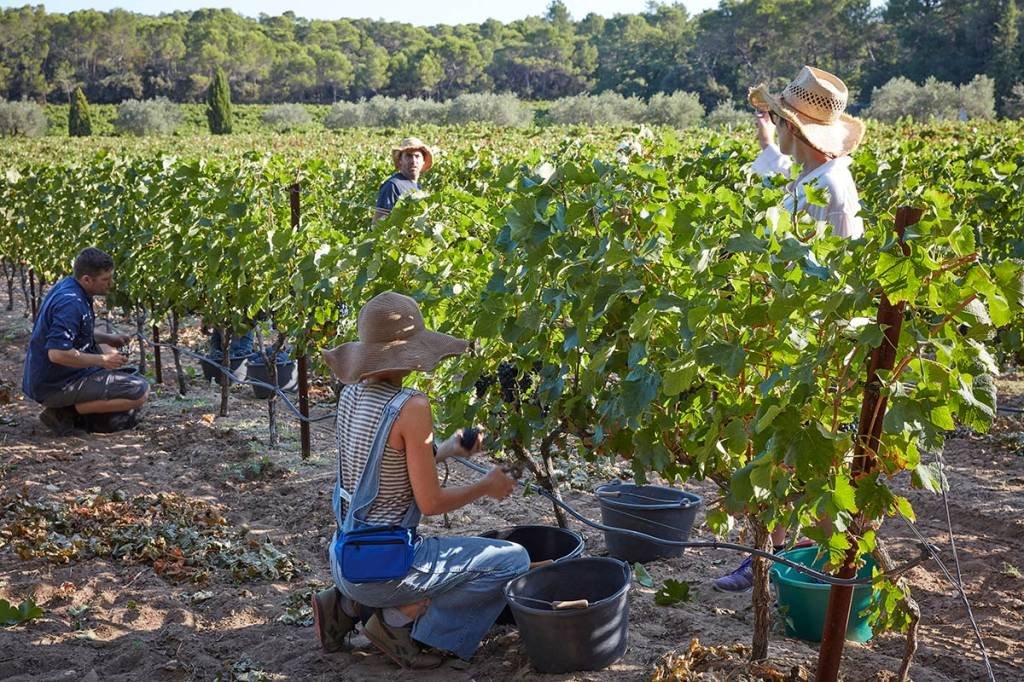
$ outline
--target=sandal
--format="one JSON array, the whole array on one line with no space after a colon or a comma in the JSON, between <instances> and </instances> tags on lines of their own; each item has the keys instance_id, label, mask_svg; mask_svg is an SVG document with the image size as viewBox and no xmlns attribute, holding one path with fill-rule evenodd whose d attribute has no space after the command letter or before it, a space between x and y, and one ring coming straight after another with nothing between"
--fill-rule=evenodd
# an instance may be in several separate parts
<instances>
[{"instance_id":1,"label":"sandal","mask_svg":"<svg viewBox=\"0 0 1024 682\"><path fill-rule=\"evenodd\" d=\"M437 668L445 661L444 657L435 654L425 653L417 643L411 637L411 626L395 627L387 624L384 619L382 610L377 609L364 626L364 633L371 642L387 656L402 668L418 670Z\"/></svg>"},{"instance_id":2,"label":"sandal","mask_svg":"<svg viewBox=\"0 0 1024 682\"><path fill-rule=\"evenodd\" d=\"M326 653L331 653L341 650L345 644L346 637L355 630L357 620L345 613L341 605L342 594L334 586L313 595L311 602L314 622L314 631L320 645Z\"/></svg>"}]
</instances>

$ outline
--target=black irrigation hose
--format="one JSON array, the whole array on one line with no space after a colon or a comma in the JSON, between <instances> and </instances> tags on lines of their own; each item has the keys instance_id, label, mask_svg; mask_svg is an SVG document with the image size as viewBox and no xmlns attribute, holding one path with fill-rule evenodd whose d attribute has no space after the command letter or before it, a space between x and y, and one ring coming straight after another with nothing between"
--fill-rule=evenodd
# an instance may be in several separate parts
<instances>
[{"instance_id":1,"label":"black irrigation hose","mask_svg":"<svg viewBox=\"0 0 1024 682\"><path fill-rule=\"evenodd\" d=\"M772 553L755 548L733 543L714 541L676 541L659 538L639 531L608 526L591 521L571 507L553 496L544 488L534 486L538 493L586 525L600 531L626 534L644 540L670 546L697 548L722 549L755 555L787 566L827 584L848 586L871 585L874 579L844 579L820 572ZM155 343L141 333L135 333L137 338L150 345L171 348L215 367L233 381L262 387L276 393L288 408L300 421L317 422L336 417L333 412L316 418L305 417L278 386L251 379L238 379L229 367L218 364L207 357L188 349L168 343ZM886 577L899 576L935 555L921 546L921 556L900 568L882 575ZM454 458L467 467L479 473L486 474L488 469L459 457ZM624 514L645 521L649 520L622 512Z\"/></svg>"},{"instance_id":2,"label":"black irrigation hose","mask_svg":"<svg viewBox=\"0 0 1024 682\"><path fill-rule=\"evenodd\" d=\"M537 492L584 524L599 531L625 534L647 541L669 546L728 550L752 555L785 565L820 582L832 585L853 586L873 584L874 579L844 579L820 572L789 560L781 556L755 548L733 543L714 541L676 541L659 538L639 531L608 526L590 520L540 486L533 486ZM912 522L904 518L906 523L917 537L920 556L897 569L881 574L881 577L894 578L931 559L935 561L949 582L956 590L965 607L980 648L989 679L994 682L995 678L984 642L962 583L952 576L939 557L935 547L928 542ZM167 343L155 343L140 332L133 335L153 347L166 347L214 366L233 381L262 387L276 393L292 413L301 421L312 423L320 422L337 417L334 412L315 418L305 417L278 386L251 379L239 380L229 367L217 364L207 357L186 348ZM486 474L488 469L461 457L454 457L457 461L477 473ZM998 411L1024 415L1024 408L997 407ZM651 521L618 509L621 514L647 522ZM948 500L943 489L943 498L949 522ZM959 563L954 547L954 559L959 577ZM952 530L950 521L949 531L952 542ZM526 487L521 481L516 481L519 486Z\"/></svg>"},{"instance_id":3,"label":"black irrigation hose","mask_svg":"<svg viewBox=\"0 0 1024 682\"><path fill-rule=\"evenodd\" d=\"M276 393L286 406L298 420L313 423L335 418L336 413L332 412L319 417L305 417L301 412L291 401L286 394L280 387L264 382L247 378L239 379L228 366L221 365L207 357L189 349L172 344L162 342L156 343L147 338L144 334L136 332L133 336L154 347L165 347L179 352L214 367L219 370L233 382L261 387Z\"/></svg>"},{"instance_id":4,"label":"black irrigation hose","mask_svg":"<svg viewBox=\"0 0 1024 682\"><path fill-rule=\"evenodd\" d=\"M535 491L586 525L600 531L626 534L646 541L674 547L722 549L755 555L787 566L827 584L846 586L871 585L875 579L842 579L794 562L781 556L755 548L734 543L715 541L679 541L660 538L638 531L604 525L590 520L540 486L532 486ZM897 577L930 559L932 555L931 550L921 547L921 555L898 569L880 575L887 577ZM481 474L489 473L487 468L461 457L453 457L461 464ZM521 481L518 485L526 487Z\"/></svg>"},{"instance_id":5,"label":"black irrigation hose","mask_svg":"<svg viewBox=\"0 0 1024 682\"><path fill-rule=\"evenodd\" d=\"M995 682L994 675L981 632L974 615L973 610L963 587L963 581L960 564L953 531L946 485L945 486L944 462L942 454L938 453L936 457L939 469L939 479L944 507L952 554L956 570L956 582L953 583L966 610L978 644L980 648L985 666L991 681ZM942 562L933 553L933 557L950 582L954 582ZM914 531L920 538L921 534L913 527Z\"/></svg>"}]
</instances>

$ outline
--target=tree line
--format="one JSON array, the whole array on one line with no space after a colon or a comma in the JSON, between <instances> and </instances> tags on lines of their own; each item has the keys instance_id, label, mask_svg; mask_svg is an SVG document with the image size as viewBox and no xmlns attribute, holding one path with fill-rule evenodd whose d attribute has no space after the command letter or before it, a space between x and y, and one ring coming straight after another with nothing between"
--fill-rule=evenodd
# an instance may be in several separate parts
<instances>
[{"instance_id":1,"label":"tree line","mask_svg":"<svg viewBox=\"0 0 1024 682\"><path fill-rule=\"evenodd\" d=\"M0 10L0 99L68 102L78 86L93 103L164 97L180 102L201 101L218 66L227 74L233 102L247 103L355 101L379 95L447 100L466 93L511 93L529 100L550 100L582 93L610 92L643 98L682 90L695 93L708 111L726 100L743 101L747 86L764 80L781 86L804 64L813 64L841 75L851 87L854 105L867 105L873 90L899 75L919 84L929 77L961 85L984 73L995 81L997 100L1002 101L1023 78L1020 21L1016 0L892 0L875 9L868 0L722 0L717 8L691 16L681 4L650 3L644 13L573 18L561 0L553 0L545 15L504 23L492 19L479 24L422 26L364 19L308 20L291 13L249 18L223 8L149 16L120 10L48 13L42 5Z\"/></svg>"}]
</instances>

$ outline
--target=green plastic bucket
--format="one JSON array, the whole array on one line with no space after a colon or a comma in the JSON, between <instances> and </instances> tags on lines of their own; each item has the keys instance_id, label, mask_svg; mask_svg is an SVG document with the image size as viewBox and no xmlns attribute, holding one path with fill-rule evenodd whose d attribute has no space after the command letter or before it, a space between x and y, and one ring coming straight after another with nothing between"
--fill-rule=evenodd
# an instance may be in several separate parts
<instances>
[{"instance_id":1,"label":"green plastic bucket","mask_svg":"<svg viewBox=\"0 0 1024 682\"><path fill-rule=\"evenodd\" d=\"M771 570L771 576L777 590L780 614L784 622L786 635L813 642L820 642L823 634L826 612L829 599L830 585L819 582L809 576L783 564L774 563ZM871 640L873 633L866 617L859 614L872 602L872 589L870 585L855 586L846 635L846 639L862 643ZM787 551L782 555L791 561L821 571L825 563L825 557L816 558L818 548L811 547ZM875 564L871 557L866 557L865 563L858 572L857 578L870 578Z\"/></svg>"}]
</instances>

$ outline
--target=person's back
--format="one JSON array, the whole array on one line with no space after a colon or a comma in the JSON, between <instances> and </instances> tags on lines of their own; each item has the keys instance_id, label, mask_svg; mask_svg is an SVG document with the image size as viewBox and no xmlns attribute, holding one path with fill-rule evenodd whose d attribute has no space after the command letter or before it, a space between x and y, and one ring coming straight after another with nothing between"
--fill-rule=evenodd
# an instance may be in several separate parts
<instances>
[{"instance_id":1,"label":"person's back","mask_svg":"<svg viewBox=\"0 0 1024 682\"><path fill-rule=\"evenodd\" d=\"M483 479L467 485L443 486L437 475L437 463L452 455L469 456L482 448L479 432L465 445L461 429L435 447L430 397L400 386L411 372L431 372L442 360L466 352L470 342L426 328L417 303L410 297L387 291L373 298L360 311L357 324L358 339L325 352L324 359L344 386L339 395L337 420L338 474L332 498L336 527L329 554L335 587L317 593L312 600L315 635L325 651L337 650L362 618L364 634L385 654L406 668L437 667L444 659L423 650L425 645L469 660L505 605L502 589L507 582L529 570L529 555L522 546L491 538L440 536L417 532L421 514L442 515L485 497L500 500L510 495L516 483L497 465ZM358 547L390 545L388 560L376 566Z\"/></svg>"},{"instance_id":2,"label":"person's back","mask_svg":"<svg viewBox=\"0 0 1024 682\"><path fill-rule=\"evenodd\" d=\"M366 382L344 386L339 395L336 432L342 488L351 491L355 489L364 471L377 430L382 420L386 405L402 389L388 382ZM366 521L378 525L399 525L414 500L412 487L409 479L405 452L385 444L380 470L380 489L376 499L368 511Z\"/></svg>"}]
</instances>

